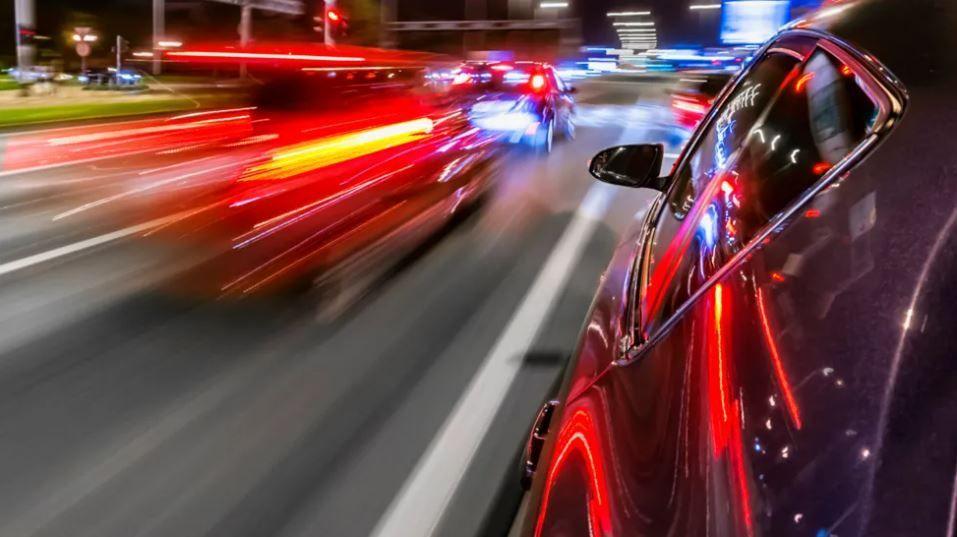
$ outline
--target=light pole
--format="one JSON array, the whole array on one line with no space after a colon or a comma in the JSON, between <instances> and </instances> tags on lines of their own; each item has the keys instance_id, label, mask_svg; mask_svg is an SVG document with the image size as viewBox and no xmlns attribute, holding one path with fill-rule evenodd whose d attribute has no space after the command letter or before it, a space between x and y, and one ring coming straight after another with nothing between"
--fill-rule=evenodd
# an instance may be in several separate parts
<instances>
[{"instance_id":1,"label":"light pole","mask_svg":"<svg viewBox=\"0 0 957 537\"><path fill-rule=\"evenodd\" d=\"M32 41L32 37L35 32L35 9L33 0L14 0L15 18L16 44L18 74L18 78L22 81L26 81L23 72L33 66L35 57L36 49Z\"/></svg>"},{"instance_id":2,"label":"light pole","mask_svg":"<svg viewBox=\"0 0 957 537\"><path fill-rule=\"evenodd\" d=\"M336 21L330 20L330 14L336 14L333 16L338 16L335 8L337 3L336 0L325 0L324 5L324 43L327 45L335 45L334 27Z\"/></svg>"},{"instance_id":3,"label":"light pole","mask_svg":"<svg viewBox=\"0 0 957 537\"><path fill-rule=\"evenodd\" d=\"M161 74L162 70L161 57L162 53L159 47L159 40L165 36L165 0L153 0L152 7L152 13L153 49L152 72L154 76Z\"/></svg>"}]
</instances>

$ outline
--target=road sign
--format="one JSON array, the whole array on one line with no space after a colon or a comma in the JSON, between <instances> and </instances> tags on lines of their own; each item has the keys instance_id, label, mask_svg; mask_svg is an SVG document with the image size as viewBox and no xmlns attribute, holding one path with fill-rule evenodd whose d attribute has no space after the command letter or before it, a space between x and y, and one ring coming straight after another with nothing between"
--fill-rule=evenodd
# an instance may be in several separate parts
<instances>
[{"instance_id":1,"label":"road sign","mask_svg":"<svg viewBox=\"0 0 957 537\"><path fill-rule=\"evenodd\" d=\"M76 52L79 57L84 58L90 55L92 50L90 44L85 42L80 42L76 44Z\"/></svg>"}]
</instances>

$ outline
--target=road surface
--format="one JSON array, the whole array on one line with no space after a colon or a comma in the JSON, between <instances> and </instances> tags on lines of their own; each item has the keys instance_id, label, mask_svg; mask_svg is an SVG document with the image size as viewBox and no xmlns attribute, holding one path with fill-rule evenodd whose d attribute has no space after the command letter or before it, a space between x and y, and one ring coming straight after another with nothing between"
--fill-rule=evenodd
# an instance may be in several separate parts
<instances>
[{"instance_id":1,"label":"road surface","mask_svg":"<svg viewBox=\"0 0 957 537\"><path fill-rule=\"evenodd\" d=\"M436 240L338 320L320 320L306 302L232 304L180 300L162 293L164 278L185 261L142 245L137 238L150 223L117 199L161 194L171 185L204 179L183 172L230 165L213 158L200 163L164 156L147 168L124 159L108 159L0 176L0 476L0 536L307 536L422 535L416 523L438 535L503 534L518 500L516 455L538 406L549 396L573 347L599 277L621 231L646 207L653 194L598 184L587 176L586 163L597 150L616 144L668 140L675 142L664 83L593 82L582 85L578 139L559 143L550 157L514 152L487 203Z\"/></svg>"}]
</instances>

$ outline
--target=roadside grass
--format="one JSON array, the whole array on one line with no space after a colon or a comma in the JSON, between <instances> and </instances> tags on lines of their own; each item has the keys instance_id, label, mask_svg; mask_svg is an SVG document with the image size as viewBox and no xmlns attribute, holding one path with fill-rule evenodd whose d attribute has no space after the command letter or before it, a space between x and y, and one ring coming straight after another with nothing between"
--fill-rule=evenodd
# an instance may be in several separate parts
<instances>
[{"instance_id":1,"label":"roadside grass","mask_svg":"<svg viewBox=\"0 0 957 537\"><path fill-rule=\"evenodd\" d=\"M206 98L188 98L172 95L168 98L124 101L116 98L106 98L101 102L63 103L18 107L0 107L0 128L78 120L97 119L180 111L216 106L227 103L227 100L220 96Z\"/></svg>"},{"instance_id":2,"label":"roadside grass","mask_svg":"<svg viewBox=\"0 0 957 537\"><path fill-rule=\"evenodd\" d=\"M14 90L20 88L16 80L8 75L0 75L0 91Z\"/></svg>"}]
</instances>

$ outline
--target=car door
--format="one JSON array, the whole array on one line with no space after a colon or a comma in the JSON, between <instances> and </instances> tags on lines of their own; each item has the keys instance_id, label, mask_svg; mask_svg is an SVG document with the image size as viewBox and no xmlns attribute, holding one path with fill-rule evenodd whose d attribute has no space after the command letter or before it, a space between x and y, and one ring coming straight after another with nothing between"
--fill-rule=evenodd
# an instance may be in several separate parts
<instances>
[{"instance_id":1,"label":"car door","mask_svg":"<svg viewBox=\"0 0 957 537\"><path fill-rule=\"evenodd\" d=\"M532 535L812 535L853 534L856 528L855 500L866 482L868 447L852 417L833 423L822 417L812 424L808 408L820 416L830 408L854 408L854 393L843 390L845 368L782 352L780 338L788 310L776 301L781 251L768 259L782 233L802 244L815 242L795 222L816 221L816 204L847 204L838 216L863 213L856 224L866 231L866 193L847 200L828 202L847 174L890 130L900 115L905 97L865 64L859 54L816 34L792 31L772 42L725 94L680 157L641 258L633 303L636 314L636 339L630 351L563 403L542 458L550 462L535 486L539 505L524 527ZM784 260L793 245L784 242ZM841 448L832 455L827 446Z\"/></svg>"},{"instance_id":2,"label":"car door","mask_svg":"<svg viewBox=\"0 0 957 537\"><path fill-rule=\"evenodd\" d=\"M567 135L571 132L570 125L574 111L574 99L572 95L571 89L564 81L554 68L549 68L548 72L554 88L554 99L556 111L556 127L562 133Z\"/></svg>"}]
</instances>

